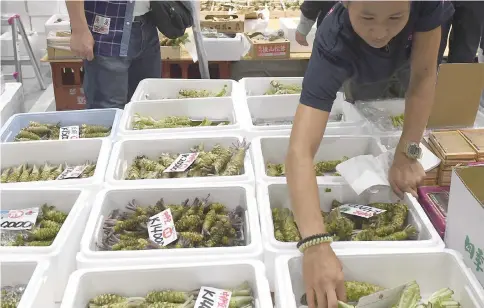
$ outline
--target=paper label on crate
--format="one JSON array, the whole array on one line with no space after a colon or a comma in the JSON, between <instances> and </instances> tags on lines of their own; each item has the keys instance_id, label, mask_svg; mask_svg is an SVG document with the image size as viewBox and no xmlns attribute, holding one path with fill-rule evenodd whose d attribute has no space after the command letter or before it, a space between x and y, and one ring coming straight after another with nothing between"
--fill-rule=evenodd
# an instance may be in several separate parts
<instances>
[{"instance_id":1,"label":"paper label on crate","mask_svg":"<svg viewBox=\"0 0 484 308\"><path fill-rule=\"evenodd\" d=\"M162 246L166 246L178 239L173 218L170 209L167 209L154 216L150 217L148 223L148 231L150 240Z\"/></svg>"},{"instance_id":2,"label":"paper label on crate","mask_svg":"<svg viewBox=\"0 0 484 308\"><path fill-rule=\"evenodd\" d=\"M194 308L228 308L230 301L232 293L230 291L219 289L208 287L201 287Z\"/></svg>"},{"instance_id":3,"label":"paper label on crate","mask_svg":"<svg viewBox=\"0 0 484 308\"><path fill-rule=\"evenodd\" d=\"M79 135L80 129L79 131L79 126L66 126L60 128L59 139L60 140L75 139L79 139Z\"/></svg>"},{"instance_id":4,"label":"paper label on crate","mask_svg":"<svg viewBox=\"0 0 484 308\"><path fill-rule=\"evenodd\" d=\"M111 18L106 17L98 15L96 15L95 18L92 29L92 31L97 33L104 34L109 34L110 24Z\"/></svg>"},{"instance_id":5,"label":"paper label on crate","mask_svg":"<svg viewBox=\"0 0 484 308\"><path fill-rule=\"evenodd\" d=\"M400 298L402 293L405 289L407 285L403 285L397 287L381 291L361 298L355 308L386 308L391 307L396 304Z\"/></svg>"},{"instance_id":6,"label":"paper label on crate","mask_svg":"<svg viewBox=\"0 0 484 308\"><path fill-rule=\"evenodd\" d=\"M355 204L345 204L341 206L340 205L339 209L341 213L357 216L365 218L370 218L374 216L382 213L386 211L387 210L384 210L365 205Z\"/></svg>"},{"instance_id":7,"label":"paper label on crate","mask_svg":"<svg viewBox=\"0 0 484 308\"><path fill-rule=\"evenodd\" d=\"M71 167L73 166L69 166L55 179L58 180L69 179L74 178L78 178L84 171L87 167L87 165L80 165L82 166L77 166Z\"/></svg>"},{"instance_id":8,"label":"paper label on crate","mask_svg":"<svg viewBox=\"0 0 484 308\"><path fill-rule=\"evenodd\" d=\"M179 155L174 162L163 171L164 173L173 172L183 172L189 168L194 162L198 156L200 154L197 152L195 153L184 153Z\"/></svg>"},{"instance_id":9,"label":"paper label on crate","mask_svg":"<svg viewBox=\"0 0 484 308\"><path fill-rule=\"evenodd\" d=\"M29 230L35 225L39 212L38 206L33 208L29 208L18 210L0 210L0 229L5 230Z\"/></svg>"}]
</instances>

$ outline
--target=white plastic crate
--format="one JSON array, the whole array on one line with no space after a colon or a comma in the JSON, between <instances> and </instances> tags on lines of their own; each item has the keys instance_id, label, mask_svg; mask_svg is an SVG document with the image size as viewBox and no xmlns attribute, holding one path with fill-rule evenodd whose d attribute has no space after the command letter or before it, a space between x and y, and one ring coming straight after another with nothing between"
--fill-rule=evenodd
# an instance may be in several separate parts
<instances>
[{"instance_id":1,"label":"white plastic crate","mask_svg":"<svg viewBox=\"0 0 484 308\"><path fill-rule=\"evenodd\" d=\"M255 96L260 96L264 95L267 91L271 89L271 81L276 81L282 84L295 85L302 85L303 77L250 77L246 78L243 78L239 81L241 88L245 90L246 97ZM298 97L301 95L299 94L287 94Z\"/></svg>"},{"instance_id":2,"label":"white plastic crate","mask_svg":"<svg viewBox=\"0 0 484 308\"><path fill-rule=\"evenodd\" d=\"M434 292L442 288L449 288L453 290L455 299L460 302L462 308L484 308L484 292L476 278L464 264L459 256L453 250L447 250L436 252L418 252L410 250L397 250L389 252L378 252L357 254L341 252L337 254L343 266L343 270L346 280L354 280L372 283L388 288L396 287L415 280L419 285L422 296L425 300ZM301 296L305 293L302 274L302 257L296 255L279 257L276 261L277 272L276 303L276 308L298 308Z\"/></svg>"},{"instance_id":3,"label":"white plastic crate","mask_svg":"<svg viewBox=\"0 0 484 308\"><path fill-rule=\"evenodd\" d=\"M271 296L264 273L264 265L258 261L219 262L215 263L201 262L166 264L163 259L163 265L118 267L112 268L100 268L85 270L79 270L72 274L66 289L65 296L62 302L61 308L85 308L91 298L104 293L114 293L129 296L145 296L149 291L167 289L189 291L205 286L219 288L235 288L246 280L252 289L255 300L255 308L267 308L272 307Z\"/></svg>"},{"instance_id":4,"label":"white plastic crate","mask_svg":"<svg viewBox=\"0 0 484 308\"><path fill-rule=\"evenodd\" d=\"M177 262L182 259L186 260L200 258L216 260L221 259L236 259L240 258L257 259L262 258L262 247L257 206L253 188L246 185L230 185L224 184L218 185L206 184L202 187L198 186L168 187L162 188L133 186L125 188L115 188L107 189L98 194L81 241L81 255L78 259L79 267L90 267L94 264L108 266L130 264L130 260L135 259L137 264L156 264L161 258L166 261L172 260ZM206 248L162 249L157 249L133 251L102 251L97 248L96 243L101 241L103 233L103 222L112 210L125 208L128 203L134 199L139 205L152 205L162 198L166 204L179 204L186 199L202 198L210 195L210 202L221 202L229 209L234 209L239 205L246 209L246 223L244 228L247 244L243 246Z\"/></svg>"},{"instance_id":5,"label":"white plastic crate","mask_svg":"<svg viewBox=\"0 0 484 308\"><path fill-rule=\"evenodd\" d=\"M221 98L178 99L166 101L148 101L136 103L127 103L125 110L120 122L119 134L123 136L163 134L195 133L199 132L204 133L226 131L236 131L241 130L241 126L237 109L238 108L231 97L225 97ZM137 114L144 117L151 117L158 121L169 116L187 116L194 119L202 120L205 118L212 120L230 121L230 125L212 126L207 126L180 128L150 129L138 130L133 130L133 124L134 116Z\"/></svg>"},{"instance_id":6,"label":"white plastic crate","mask_svg":"<svg viewBox=\"0 0 484 308\"><path fill-rule=\"evenodd\" d=\"M62 111L15 114L5 123L0 131L0 142L14 142L15 137L19 133L21 129L27 127L31 121L48 124L54 124L58 123L62 126L80 125L84 124L91 125L101 125L107 127L112 127L110 135L106 138L114 139L117 134L120 119L123 112L121 109L112 108L110 109L90 109L82 110ZM43 142L51 142L54 140L43 140L39 141L25 141L34 143Z\"/></svg>"},{"instance_id":7,"label":"white plastic crate","mask_svg":"<svg viewBox=\"0 0 484 308\"><path fill-rule=\"evenodd\" d=\"M155 78L149 78L143 80L140 82L131 99L131 102L137 102L151 100L177 99L180 90L205 90L217 93L221 91L226 85L226 96L232 96L233 91L237 84L237 82L232 80L216 79L177 79Z\"/></svg>"},{"instance_id":8,"label":"white plastic crate","mask_svg":"<svg viewBox=\"0 0 484 308\"><path fill-rule=\"evenodd\" d=\"M45 33L47 34L50 32L66 31L70 32L71 31L69 15L67 14L55 14L50 17L45 23L44 27L45 29Z\"/></svg>"},{"instance_id":9,"label":"white plastic crate","mask_svg":"<svg viewBox=\"0 0 484 308\"><path fill-rule=\"evenodd\" d=\"M361 155L372 155L377 156L385 151L384 147L380 144L378 139L370 136L342 136L331 135L323 137L320 147L315 156L314 161L317 162L322 161L339 160L346 156L350 158ZM287 155L289 144L289 136L270 136L266 137L259 137L252 140L251 151L257 181L276 182L281 183L285 183L285 176L279 177L272 177L267 175L266 170L267 163L271 163L275 164L284 163ZM318 182L325 183L336 181L340 182L344 181L343 177L327 175L329 176L317 176Z\"/></svg>"},{"instance_id":10,"label":"white plastic crate","mask_svg":"<svg viewBox=\"0 0 484 308\"><path fill-rule=\"evenodd\" d=\"M403 128L394 128L390 116L398 116L404 113L405 109L405 99L388 99L386 100L379 100L368 102L356 102L355 105L360 113L366 120L370 122L372 126L375 133L383 135L390 134L395 134L395 132L401 131Z\"/></svg>"},{"instance_id":11,"label":"white plastic crate","mask_svg":"<svg viewBox=\"0 0 484 308\"><path fill-rule=\"evenodd\" d=\"M5 89L0 98L0 126L3 126L12 115L19 113L24 112L24 99L23 88L22 83L13 82L5 83Z\"/></svg>"},{"instance_id":12,"label":"white plastic crate","mask_svg":"<svg viewBox=\"0 0 484 308\"><path fill-rule=\"evenodd\" d=\"M277 240L274 235L274 228L271 208L291 208L291 204L287 184L277 184L258 184L257 197L260 215L261 228L264 247L264 255L265 263L268 269L269 282L273 284L274 272L274 268L271 267L274 263L275 256L285 253L297 252L296 242L281 242ZM444 248L444 243L429 220L421 206L416 199L408 194L406 194L403 202L408 205L409 210L408 217L408 223L416 227L419 232L418 239L410 241L396 241L392 242L384 241L376 241L370 242L361 241L357 242L349 241L333 242L332 247L337 250L356 249L361 251L379 249L434 248ZM337 200L345 203L368 204L374 202L396 202L395 195L389 190L382 190L377 193L372 193L366 192L359 196L355 193L348 184L336 184L318 185L320 204L320 208L327 212L331 209L332 200ZM330 189L327 193L326 189Z\"/></svg>"},{"instance_id":13,"label":"white plastic crate","mask_svg":"<svg viewBox=\"0 0 484 308\"><path fill-rule=\"evenodd\" d=\"M96 167L94 177L86 178L46 181L11 183L2 183L2 188L21 188L44 187L81 187L102 184L107 166L112 144L111 140L101 139L83 139L81 140L63 140L47 142L32 142L0 143L0 149L2 158L0 162L0 169L17 166L24 164L34 164L42 166L47 162L54 165L64 164L73 165L83 164L87 161L96 162Z\"/></svg>"},{"instance_id":14,"label":"white plastic crate","mask_svg":"<svg viewBox=\"0 0 484 308\"><path fill-rule=\"evenodd\" d=\"M30 258L23 256L18 257L2 256L0 260L1 286L13 286L21 284L27 285L17 308L35 308L39 307L46 308L56 308L52 295L47 275L50 271L49 266L50 266L49 262L39 258Z\"/></svg>"},{"instance_id":15,"label":"white plastic crate","mask_svg":"<svg viewBox=\"0 0 484 308\"><path fill-rule=\"evenodd\" d=\"M149 158L154 158L163 153L189 153L190 149L198 145L203 144L206 150L211 149L214 145L219 144L225 147L229 147L238 142L243 142L243 138L239 136L220 133L215 136L206 135L197 137L189 136L168 136L164 138L156 137L148 137L136 139L132 138L127 138L117 142L114 144L106 174L105 181L111 185L174 185L194 183L223 182L253 183L254 179L254 175L250 155L248 149L244 162L244 171L241 175L180 178L155 179L125 180L127 171L137 156L141 155L145 155Z\"/></svg>"},{"instance_id":16,"label":"white plastic crate","mask_svg":"<svg viewBox=\"0 0 484 308\"><path fill-rule=\"evenodd\" d=\"M249 131L259 132L269 130L274 130L291 129L293 124L273 125L255 125L254 121L259 121L280 120L285 119L290 120L295 116L297 108L299 104L299 95L268 95L264 96L247 97L247 108L249 109L250 119L246 119ZM330 116L330 120L327 125L327 128L336 128L353 125L359 122L363 123L363 118L352 104L345 101L342 93L338 93L337 97L332 108ZM339 117L337 115L342 115L341 121L332 121L331 118Z\"/></svg>"},{"instance_id":17,"label":"white plastic crate","mask_svg":"<svg viewBox=\"0 0 484 308\"><path fill-rule=\"evenodd\" d=\"M9 255L13 256L26 255L33 257L31 258L42 256L50 258L52 271L56 273L55 286L53 292L56 302L62 299L63 291L68 279L69 274L76 269L75 255L78 252L83 229L91 207L89 202L91 195L91 191L78 189L56 188L49 188L45 189L2 189L0 193L1 198L2 210L8 210L23 209L33 207L40 207L44 204L53 205L59 210L69 214L51 246L37 247L32 247L22 246L18 247L0 246L0 255Z\"/></svg>"}]
</instances>

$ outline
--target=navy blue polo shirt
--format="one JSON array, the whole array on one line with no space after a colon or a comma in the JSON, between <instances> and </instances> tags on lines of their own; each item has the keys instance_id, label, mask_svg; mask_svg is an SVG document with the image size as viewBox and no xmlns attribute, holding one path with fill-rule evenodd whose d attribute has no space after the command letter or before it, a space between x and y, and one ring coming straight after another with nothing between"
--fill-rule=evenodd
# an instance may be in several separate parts
<instances>
[{"instance_id":1,"label":"navy blue polo shirt","mask_svg":"<svg viewBox=\"0 0 484 308\"><path fill-rule=\"evenodd\" d=\"M346 9L341 3L337 3L329 14L325 17L317 31L310 60L304 78L300 102L305 105L325 111L330 112L338 90L346 80L351 79L360 84L375 82L388 79L400 68L407 64L410 58L413 33L433 30L449 20L455 10L449 1L412 1L408 22L402 31L390 41L385 50L371 47L354 32Z\"/></svg>"}]
</instances>

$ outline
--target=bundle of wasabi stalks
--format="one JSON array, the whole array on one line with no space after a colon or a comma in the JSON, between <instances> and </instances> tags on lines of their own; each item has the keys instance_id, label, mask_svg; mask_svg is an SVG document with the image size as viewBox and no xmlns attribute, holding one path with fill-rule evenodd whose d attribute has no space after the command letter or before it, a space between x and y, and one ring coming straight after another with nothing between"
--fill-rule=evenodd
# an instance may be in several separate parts
<instances>
[{"instance_id":1,"label":"bundle of wasabi stalks","mask_svg":"<svg viewBox=\"0 0 484 308\"><path fill-rule=\"evenodd\" d=\"M44 203L41 207L34 226L31 230L3 230L0 239L0 246L50 246L53 242L61 228L64 222L67 218L68 214L58 210L54 207Z\"/></svg>"},{"instance_id":2,"label":"bundle of wasabi stalks","mask_svg":"<svg viewBox=\"0 0 484 308\"><path fill-rule=\"evenodd\" d=\"M47 124L36 122L31 121L27 127L21 129L19 133L16 135L15 140L17 142L26 141L49 140L58 140L61 126L60 123L54 124ZM99 125L91 125L83 124L79 126L79 138L94 138L107 137L111 131L111 127L106 127Z\"/></svg>"},{"instance_id":3,"label":"bundle of wasabi stalks","mask_svg":"<svg viewBox=\"0 0 484 308\"><path fill-rule=\"evenodd\" d=\"M30 182L39 181L48 181L57 180L60 175L69 167L75 167L75 165L69 165L65 164L53 165L46 163L41 166L33 164L24 164L1 169L0 183L7 183ZM87 162L81 166L86 167L77 178L87 178L93 176L97 165Z\"/></svg>"},{"instance_id":4,"label":"bundle of wasabi stalks","mask_svg":"<svg viewBox=\"0 0 484 308\"><path fill-rule=\"evenodd\" d=\"M128 297L117 294L101 294L90 300L87 308L172 308L194 308L200 289L195 290L186 292L170 290L165 290L151 291L144 297ZM245 282L234 289L226 289L232 293L228 308L254 308L255 306L253 294L248 282Z\"/></svg>"},{"instance_id":5,"label":"bundle of wasabi stalks","mask_svg":"<svg viewBox=\"0 0 484 308\"><path fill-rule=\"evenodd\" d=\"M139 206L134 199L128 203L125 211L116 210L110 213L103 225L104 234L101 243L96 244L100 249L113 251L128 250L161 249L184 248L215 247L240 246L245 245L244 235L245 215L245 210L239 206L232 210L227 209L225 205L217 202L210 202L208 195L205 199L196 198L192 201L187 199L178 204L165 204L162 198L155 205ZM160 245L151 241L149 235L147 227L149 218L170 208L177 235L177 240L165 246Z\"/></svg>"},{"instance_id":6,"label":"bundle of wasabi stalks","mask_svg":"<svg viewBox=\"0 0 484 308\"><path fill-rule=\"evenodd\" d=\"M178 96L179 99L188 98L192 98L213 97L223 97L227 95L227 85L224 85L222 89L217 93L216 93L206 90L182 89L180 90Z\"/></svg>"},{"instance_id":7,"label":"bundle of wasabi stalks","mask_svg":"<svg viewBox=\"0 0 484 308\"><path fill-rule=\"evenodd\" d=\"M270 83L271 87L269 90L264 93L264 95L276 95L293 94L297 94L301 93L302 89L302 86L300 85L291 84L287 85L288 84L283 84L274 80L273 79Z\"/></svg>"},{"instance_id":8,"label":"bundle of wasabi stalks","mask_svg":"<svg viewBox=\"0 0 484 308\"><path fill-rule=\"evenodd\" d=\"M206 118L202 120L195 120L185 116L171 116L158 120L155 119L150 116L145 117L138 114L135 114L132 124L134 130L152 129L175 128L193 127L202 126L217 126L226 125L230 124L230 121L213 121Z\"/></svg>"},{"instance_id":9,"label":"bundle of wasabi stalks","mask_svg":"<svg viewBox=\"0 0 484 308\"><path fill-rule=\"evenodd\" d=\"M376 203L368 204L368 206L384 210L386 211L370 218L364 218L352 215L341 213L339 207L343 205L340 201L334 200L332 204L332 210L328 213L322 211L321 214L324 218L326 229L328 233L333 234L333 241L399 241L415 239L418 234L417 228L407 223L408 209L407 205L400 203ZM274 235L277 240L283 242L299 242L301 238L291 210L286 208L272 208L272 214L274 229Z\"/></svg>"},{"instance_id":10,"label":"bundle of wasabi stalks","mask_svg":"<svg viewBox=\"0 0 484 308\"><path fill-rule=\"evenodd\" d=\"M151 179L176 178L216 176L233 176L242 174L244 171L244 162L247 151L250 145L244 141L234 144L228 148L224 147L219 144L214 145L212 149L206 150L203 144L196 146L189 151L199 153L195 160L185 171L179 172L164 172L177 158L180 154L170 153L162 153L158 158L149 158L143 155L136 157L134 161L128 169L125 180Z\"/></svg>"},{"instance_id":11,"label":"bundle of wasabi stalks","mask_svg":"<svg viewBox=\"0 0 484 308\"><path fill-rule=\"evenodd\" d=\"M328 175L339 176L339 173L336 172L336 166L341 163L349 159L349 158L345 156L340 160L327 161L323 161L317 162L314 166L315 171L317 176L321 176ZM285 176L285 164L278 164L268 163L266 167L266 172L268 176L278 177Z\"/></svg>"},{"instance_id":12,"label":"bundle of wasabi stalks","mask_svg":"<svg viewBox=\"0 0 484 308\"><path fill-rule=\"evenodd\" d=\"M19 285L11 286L5 286L1 287L1 293L0 298L1 308L16 308L20 302L22 296L25 291L26 287L26 285L20 284Z\"/></svg>"},{"instance_id":13,"label":"bundle of wasabi stalks","mask_svg":"<svg viewBox=\"0 0 484 308\"><path fill-rule=\"evenodd\" d=\"M404 123L404 114L399 114L401 115L394 116L390 116L392 123L393 127L396 128L402 128Z\"/></svg>"},{"instance_id":14,"label":"bundle of wasabi stalks","mask_svg":"<svg viewBox=\"0 0 484 308\"><path fill-rule=\"evenodd\" d=\"M461 307L459 302L456 301L453 297L454 292L448 288L441 289L432 294L426 301L422 301L419 285L414 281L407 284L399 299L398 298L390 308L457 308ZM338 308L355 308L358 302L361 298L384 290L383 287L364 282L348 281L345 284L348 304L340 301L338 304ZM301 297L301 305L307 305L306 293Z\"/></svg>"}]
</instances>

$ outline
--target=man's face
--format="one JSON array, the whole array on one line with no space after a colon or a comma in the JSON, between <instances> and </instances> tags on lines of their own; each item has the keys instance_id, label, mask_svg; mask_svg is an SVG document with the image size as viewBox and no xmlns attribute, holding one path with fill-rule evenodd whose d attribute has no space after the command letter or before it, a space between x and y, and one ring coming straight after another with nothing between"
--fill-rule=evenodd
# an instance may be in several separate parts
<instances>
[{"instance_id":1,"label":"man's face","mask_svg":"<svg viewBox=\"0 0 484 308\"><path fill-rule=\"evenodd\" d=\"M408 20L410 11L410 1L352 1L347 3L350 20L353 28L356 33L372 47L377 48L381 48L387 45L389 41L399 33L405 26Z\"/></svg>"}]
</instances>

